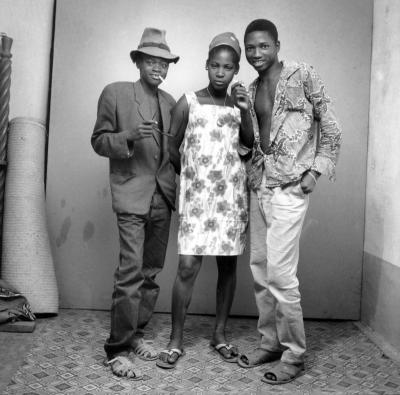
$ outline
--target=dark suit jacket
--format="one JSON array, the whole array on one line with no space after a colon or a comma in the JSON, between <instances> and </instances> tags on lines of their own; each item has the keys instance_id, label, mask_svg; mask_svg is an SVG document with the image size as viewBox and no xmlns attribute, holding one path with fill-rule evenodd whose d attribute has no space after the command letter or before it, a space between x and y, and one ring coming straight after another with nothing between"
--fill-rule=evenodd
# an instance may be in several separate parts
<instances>
[{"instance_id":1,"label":"dark suit jacket","mask_svg":"<svg viewBox=\"0 0 400 395\"><path fill-rule=\"evenodd\" d=\"M174 209L176 188L174 167L170 163L167 145L167 137L154 131L153 138L145 138L128 144L127 138L129 131L135 128L145 120L151 119L151 115L149 110L141 83L137 82L117 82L107 85L99 97L97 119L91 139L91 143L96 153L109 158L110 168L110 181L113 210L118 213L125 213L144 214L148 212L153 194L157 185L170 207ZM158 94L163 127L163 131L168 131L170 124L170 111L175 102L171 95L160 89ZM160 155L162 155L162 161L160 164Z\"/></svg>"}]
</instances>

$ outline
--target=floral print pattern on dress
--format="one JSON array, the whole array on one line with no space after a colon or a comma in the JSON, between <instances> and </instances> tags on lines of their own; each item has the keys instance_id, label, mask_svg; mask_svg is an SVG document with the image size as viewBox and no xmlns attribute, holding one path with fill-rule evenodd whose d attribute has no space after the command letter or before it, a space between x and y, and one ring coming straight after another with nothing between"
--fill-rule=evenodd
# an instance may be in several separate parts
<instances>
[{"instance_id":1,"label":"floral print pattern on dress","mask_svg":"<svg viewBox=\"0 0 400 395\"><path fill-rule=\"evenodd\" d=\"M248 219L247 204L246 172L244 164L238 152L239 140L240 113L238 109L224 106L217 106L209 104L200 104L194 92L185 95L189 106L189 118L181 148L181 165L179 209L178 253L188 255L238 255L243 253L246 241L246 231Z\"/></svg>"}]
</instances>

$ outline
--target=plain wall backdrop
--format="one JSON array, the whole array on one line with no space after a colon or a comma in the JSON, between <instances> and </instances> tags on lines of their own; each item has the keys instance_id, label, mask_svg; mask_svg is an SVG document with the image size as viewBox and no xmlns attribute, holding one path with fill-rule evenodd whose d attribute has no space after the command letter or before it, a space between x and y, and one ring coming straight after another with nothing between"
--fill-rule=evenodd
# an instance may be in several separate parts
<instances>
[{"instance_id":1,"label":"plain wall backdrop","mask_svg":"<svg viewBox=\"0 0 400 395\"><path fill-rule=\"evenodd\" d=\"M167 79L161 86L177 99L185 92L202 88L208 83L205 68L208 45L214 35L223 31L234 31L242 44L244 29L251 20L262 17L270 19L277 24L281 43L280 59L305 61L313 65L326 83L328 93L333 99L337 114L343 127L344 140L338 167L336 184L322 178L312 196L302 235L299 272L305 317L359 319L364 219L372 21L372 0L325 0L235 1L153 0L141 1L119 0L63 0L57 2L53 76L51 104L47 191L47 204L50 232L62 307L109 309L111 301L113 275L118 259L118 237L115 217L111 210L108 176L108 160L96 155L89 144L96 116L97 101L104 85L117 80L138 80L138 71L129 58L129 50L136 49L145 26L164 28L172 51L182 57L176 65L171 65ZM214 313L215 303L216 264L210 259L204 262L195 290L190 311L198 313ZM232 314L257 315L253 294L253 285L246 253L239 261L237 289ZM157 311L169 311L171 290L177 267L176 242L177 223L174 215L165 269L159 277L161 291ZM247 84L257 76L242 56L239 78Z\"/></svg>"},{"instance_id":2,"label":"plain wall backdrop","mask_svg":"<svg viewBox=\"0 0 400 395\"><path fill-rule=\"evenodd\" d=\"M48 106L48 93L50 69L50 55L54 0L0 0L0 31L5 33L13 39L11 50L12 55L11 64L10 109L9 119L16 117L32 117L46 121Z\"/></svg>"}]
</instances>

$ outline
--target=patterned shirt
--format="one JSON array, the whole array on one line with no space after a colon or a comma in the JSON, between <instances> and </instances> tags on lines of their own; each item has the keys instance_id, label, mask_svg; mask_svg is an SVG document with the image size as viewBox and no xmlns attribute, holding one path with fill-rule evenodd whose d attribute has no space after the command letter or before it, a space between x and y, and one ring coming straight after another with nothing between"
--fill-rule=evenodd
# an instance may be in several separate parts
<instances>
[{"instance_id":1,"label":"patterned shirt","mask_svg":"<svg viewBox=\"0 0 400 395\"><path fill-rule=\"evenodd\" d=\"M335 170L342 138L342 133L332 107L331 101L325 91L325 85L313 68L305 63L289 62L282 62L283 66L277 86L273 105L269 147L266 153L261 151L258 121L254 109L254 104L259 78L252 83L249 88L251 107L251 116L254 133L254 144L252 152L252 163L249 170L249 184L253 189L257 189L261 182L263 173L266 177L266 185L270 187L278 186L299 180L304 172L311 169L328 176L330 180L335 180ZM254 164L261 156L265 157L258 167Z\"/></svg>"}]
</instances>

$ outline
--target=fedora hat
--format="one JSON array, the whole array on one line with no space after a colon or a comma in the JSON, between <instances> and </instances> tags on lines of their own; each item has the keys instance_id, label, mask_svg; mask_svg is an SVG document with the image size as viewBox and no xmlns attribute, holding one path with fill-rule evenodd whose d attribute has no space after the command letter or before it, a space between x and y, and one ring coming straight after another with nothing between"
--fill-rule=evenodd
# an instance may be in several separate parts
<instances>
[{"instance_id":1,"label":"fedora hat","mask_svg":"<svg viewBox=\"0 0 400 395\"><path fill-rule=\"evenodd\" d=\"M143 53L148 55L162 58L168 61L176 63L179 59L179 57L171 53L169 47L166 42L165 35L166 37L166 31L155 28L146 27L143 33L139 44L137 50L133 50L130 52L130 56L133 62L136 62L137 54L139 53Z\"/></svg>"}]
</instances>

